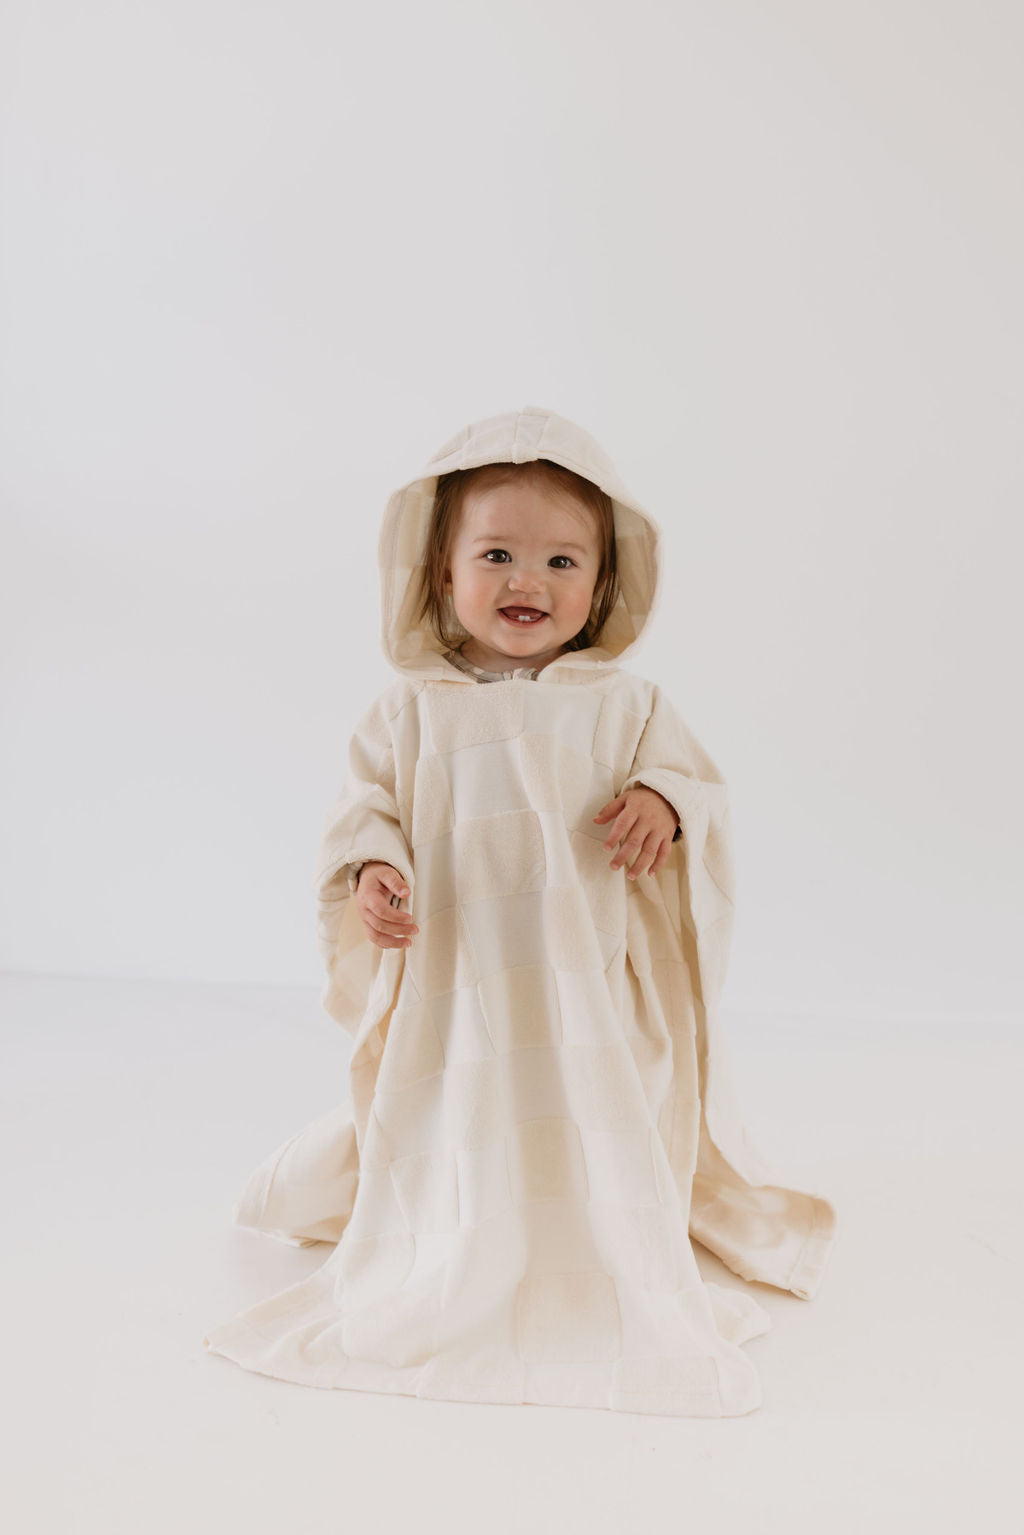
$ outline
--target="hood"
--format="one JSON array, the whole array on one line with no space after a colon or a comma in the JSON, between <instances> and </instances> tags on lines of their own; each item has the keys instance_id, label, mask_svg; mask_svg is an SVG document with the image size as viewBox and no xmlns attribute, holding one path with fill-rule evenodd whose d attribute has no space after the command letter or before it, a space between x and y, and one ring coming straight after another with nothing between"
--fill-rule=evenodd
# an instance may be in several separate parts
<instances>
[{"instance_id":1,"label":"hood","mask_svg":"<svg viewBox=\"0 0 1024 1535\"><path fill-rule=\"evenodd\" d=\"M620 595L601 633L601 644L564 654L548 664L541 673L545 681L582 682L588 674L602 674L631 654L648 625L659 599L662 573L660 526L628 492L606 454L584 429L550 410L529 406L468 425L445 443L417 477L395 490L388 499L378 544L381 603L381 648L387 660L402 676L475 684L475 679L448 661L428 622L415 620L425 544L438 477L447 472L497 462L519 463L546 457L596 483L612 499Z\"/></svg>"}]
</instances>

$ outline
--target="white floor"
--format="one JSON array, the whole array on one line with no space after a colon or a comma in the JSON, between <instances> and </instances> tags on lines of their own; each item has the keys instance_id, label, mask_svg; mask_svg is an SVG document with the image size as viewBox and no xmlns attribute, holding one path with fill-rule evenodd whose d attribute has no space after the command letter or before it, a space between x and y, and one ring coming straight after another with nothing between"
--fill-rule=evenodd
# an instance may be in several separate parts
<instances>
[{"instance_id":1,"label":"white floor","mask_svg":"<svg viewBox=\"0 0 1024 1535\"><path fill-rule=\"evenodd\" d=\"M2 1445L10 1458L0 1480L7 1529L75 1534L390 1532L426 1526L464 1532L688 1531L799 1535L804 1531L1020 1532L1024 1502L1014 1472L1022 1437L1022 1030L1010 1024L820 1022L724 1017L750 1133L783 1174L835 1202L841 1231L819 1294L809 1302L758 1284L752 1287L773 1318L773 1331L745 1345L763 1378L764 1406L743 1419L672 1419L575 1409L460 1404L298 1386L251 1373L203 1349L203 1330L321 1265L331 1248L297 1249L231 1225L231 1207L251 1167L341 1096L349 1042L319 1009L317 992L14 976L1 980L6 1225ZM697 1246L703 1275L741 1288L744 1283Z\"/></svg>"}]
</instances>

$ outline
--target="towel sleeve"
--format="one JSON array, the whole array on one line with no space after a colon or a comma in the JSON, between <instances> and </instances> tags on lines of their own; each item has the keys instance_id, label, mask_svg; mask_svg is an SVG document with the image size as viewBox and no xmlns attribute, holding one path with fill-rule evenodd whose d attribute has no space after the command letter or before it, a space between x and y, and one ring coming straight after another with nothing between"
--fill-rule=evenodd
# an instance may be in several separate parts
<instances>
[{"instance_id":1,"label":"towel sleeve","mask_svg":"<svg viewBox=\"0 0 1024 1535\"><path fill-rule=\"evenodd\" d=\"M355 1036L385 952L368 937L354 896L358 869L365 861L387 861L401 873L411 893L403 900L393 896L392 904L408 909L414 887L413 859L397 801L394 745L386 711L380 698L366 710L353 731L348 750L349 774L326 816L317 857L314 882L317 918L317 944L328 976L321 1000L327 1013L348 1032Z\"/></svg>"},{"instance_id":2,"label":"towel sleeve","mask_svg":"<svg viewBox=\"0 0 1024 1535\"><path fill-rule=\"evenodd\" d=\"M691 1196L690 1233L739 1275L810 1298L818 1287L838 1230L835 1207L824 1196L781 1175L747 1131L735 1080L731 1053L718 1012L731 949L735 885L729 793L721 772L665 695L655 686L651 711L622 791L642 783L658 791L675 807L683 838L654 878L691 977L700 1100L699 1148Z\"/></svg>"},{"instance_id":3,"label":"towel sleeve","mask_svg":"<svg viewBox=\"0 0 1024 1535\"><path fill-rule=\"evenodd\" d=\"M721 771L662 690L654 684L651 710L627 777L618 793L643 784L657 791L674 807L679 823L672 843L685 843L657 876L675 908L674 914L685 925L696 948L702 1001L709 1011L715 1008L724 982L731 945L734 902L734 884L731 817L728 789Z\"/></svg>"}]
</instances>

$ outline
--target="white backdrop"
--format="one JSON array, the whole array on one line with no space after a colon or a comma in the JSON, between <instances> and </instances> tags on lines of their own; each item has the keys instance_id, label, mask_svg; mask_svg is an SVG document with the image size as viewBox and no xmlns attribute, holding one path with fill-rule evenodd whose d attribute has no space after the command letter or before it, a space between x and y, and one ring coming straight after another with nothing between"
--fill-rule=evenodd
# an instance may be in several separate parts
<instances>
[{"instance_id":1,"label":"white backdrop","mask_svg":"<svg viewBox=\"0 0 1024 1535\"><path fill-rule=\"evenodd\" d=\"M3 557L2 966L51 973L319 985L311 880L322 819L343 777L354 718L394 676L380 653L376 539L386 496L464 422L528 403L556 409L593 432L666 532L668 579L655 633L629 665L663 685L724 772L733 794L739 900L727 1004L835 1015L1005 1012L1019 1006L1022 847L1020 678L1022 207L1024 13L1008 0L691 3L525 0L512 4L114 3L9 0L3 22L2 462Z\"/></svg>"}]
</instances>

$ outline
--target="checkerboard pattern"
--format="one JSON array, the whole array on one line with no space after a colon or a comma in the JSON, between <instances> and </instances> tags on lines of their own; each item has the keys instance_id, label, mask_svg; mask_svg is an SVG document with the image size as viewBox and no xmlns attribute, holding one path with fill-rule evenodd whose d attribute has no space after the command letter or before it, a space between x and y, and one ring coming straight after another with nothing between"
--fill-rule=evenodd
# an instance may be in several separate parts
<instances>
[{"instance_id":1,"label":"checkerboard pattern","mask_svg":"<svg viewBox=\"0 0 1024 1535\"><path fill-rule=\"evenodd\" d=\"M834 1210L821 1196L785 1186L751 1142L742 1124L716 1008L727 964L733 906L731 832L726 786L714 764L657 685L622 670L591 670L488 684L400 678L364 715L351 740L349 778L327 818L316 881L326 1011L354 1037L347 1096L338 1110L294 1137L253 1175L235 1218L289 1240L336 1242L319 1271L206 1335L207 1346L251 1370L307 1384L481 1402L527 1402L686 1416L737 1416L761 1404L760 1380L741 1344L769 1329L769 1315L748 1292L701 1281L690 1238L692 1234L739 1274L809 1297L818 1283L834 1233ZM683 834L660 873L629 882L602 845L609 829L591 819L609 799L640 782L656 789L674 806ZM350 869L370 857L392 863L406 879L419 932L408 949L379 950L366 936L351 887Z\"/></svg>"}]
</instances>

